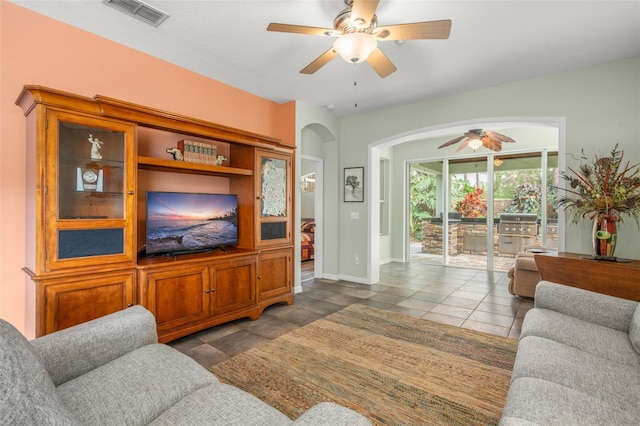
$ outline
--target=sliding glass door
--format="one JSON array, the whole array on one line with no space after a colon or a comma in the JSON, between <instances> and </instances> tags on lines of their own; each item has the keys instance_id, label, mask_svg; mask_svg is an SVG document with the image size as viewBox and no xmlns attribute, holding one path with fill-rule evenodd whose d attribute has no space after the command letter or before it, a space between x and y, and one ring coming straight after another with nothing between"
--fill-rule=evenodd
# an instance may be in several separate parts
<instances>
[{"instance_id":1,"label":"sliding glass door","mask_svg":"<svg viewBox=\"0 0 640 426\"><path fill-rule=\"evenodd\" d=\"M487 161L486 157L450 160L448 169L449 191L449 232L454 233L457 239L455 252L450 250L447 264L482 269L487 269L487 256L490 252L489 242L492 237L488 219L489 185Z\"/></svg>"},{"instance_id":2,"label":"sliding glass door","mask_svg":"<svg viewBox=\"0 0 640 426\"><path fill-rule=\"evenodd\" d=\"M503 155L493 154L461 159L447 159L430 162L413 163L409 165L409 210L410 260L490 270L509 270L517 253L537 247L557 248L557 227L554 186L558 184L557 153L535 152Z\"/></svg>"},{"instance_id":3,"label":"sliding glass door","mask_svg":"<svg viewBox=\"0 0 640 426\"><path fill-rule=\"evenodd\" d=\"M408 220L410 260L425 261L431 263L443 263L443 250L449 241L443 240L443 221L442 212L445 201L443 175L443 161L416 163L409 164L409 216Z\"/></svg>"}]
</instances>

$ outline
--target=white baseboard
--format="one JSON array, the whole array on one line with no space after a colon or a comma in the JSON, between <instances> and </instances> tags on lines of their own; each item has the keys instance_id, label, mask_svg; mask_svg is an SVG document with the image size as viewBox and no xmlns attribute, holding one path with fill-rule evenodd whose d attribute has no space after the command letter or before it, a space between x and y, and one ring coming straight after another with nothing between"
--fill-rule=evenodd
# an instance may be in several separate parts
<instances>
[{"instance_id":1,"label":"white baseboard","mask_svg":"<svg viewBox=\"0 0 640 426\"><path fill-rule=\"evenodd\" d=\"M340 275L340 280L343 280L357 283L362 284L371 284L366 278L346 275Z\"/></svg>"},{"instance_id":2,"label":"white baseboard","mask_svg":"<svg viewBox=\"0 0 640 426\"><path fill-rule=\"evenodd\" d=\"M405 263L406 261L405 259L401 258L388 258L390 259L380 260L379 264L381 265L391 263Z\"/></svg>"},{"instance_id":3,"label":"white baseboard","mask_svg":"<svg viewBox=\"0 0 640 426\"><path fill-rule=\"evenodd\" d=\"M322 279L330 280L334 281L338 281L340 278L340 276L331 274L323 274Z\"/></svg>"}]
</instances>

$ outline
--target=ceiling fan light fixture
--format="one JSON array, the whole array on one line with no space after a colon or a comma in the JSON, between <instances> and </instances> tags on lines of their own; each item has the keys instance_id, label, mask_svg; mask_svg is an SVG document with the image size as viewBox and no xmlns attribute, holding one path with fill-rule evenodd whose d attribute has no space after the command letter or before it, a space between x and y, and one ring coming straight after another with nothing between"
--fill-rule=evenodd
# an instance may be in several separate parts
<instances>
[{"instance_id":1,"label":"ceiling fan light fixture","mask_svg":"<svg viewBox=\"0 0 640 426\"><path fill-rule=\"evenodd\" d=\"M377 47L377 42L375 38L369 34L360 32L342 34L334 43L333 49L347 62L354 63L365 61L369 56Z\"/></svg>"},{"instance_id":2,"label":"ceiling fan light fixture","mask_svg":"<svg viewBox=\"0 0 640 426\"><path fill-rule=\"evenodd\" d=\"M473 139L469 142L468 146L474 150L474 151L478 149L483 146L482 141L479 139Z\"/></svg>"}]
</instances>

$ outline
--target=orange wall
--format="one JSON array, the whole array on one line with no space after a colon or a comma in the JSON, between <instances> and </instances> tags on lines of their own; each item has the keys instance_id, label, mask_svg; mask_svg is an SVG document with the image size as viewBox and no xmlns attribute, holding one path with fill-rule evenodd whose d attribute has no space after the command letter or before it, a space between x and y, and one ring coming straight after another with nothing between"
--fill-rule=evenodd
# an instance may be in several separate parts
<instances>
[{"instance_id":1,"label":"orange wall","mask_svg":"<svg viewBox=\"0 0 640 426\"><path fill-rule=\"evenodd\" d=\"M34 337L34 309L33 286L21 270L25 263L25 182L26 178L25 119L20 108L14 103L24 84L36 84L91 97L98 94L170 111L278 138L291 144L295 144L295 106L293 102L281 105L237 89L94 35L0 0L0 266L0 316L13 324L29 337Z\"/></svg>"}]
</instances>

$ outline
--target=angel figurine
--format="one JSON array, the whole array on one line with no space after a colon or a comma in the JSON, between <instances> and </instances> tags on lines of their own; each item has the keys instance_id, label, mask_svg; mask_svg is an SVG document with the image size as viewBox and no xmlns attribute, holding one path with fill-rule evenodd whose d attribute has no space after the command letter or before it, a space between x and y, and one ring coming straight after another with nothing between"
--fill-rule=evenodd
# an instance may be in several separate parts
<instances>
[{"instance_id":1,"label":"angel figurine","mask_svg":"<svg viewBox=\"0 0 640 426\"><path fill-rule=\"evenodd\" d=\"M92 145L91 152L91 159L95 159L98 160L102 159L102 156L100 152L100 149L104 143L97 138L93 138L92 134L90 134L88 140Z\"/></svg>"}]
</instances>

